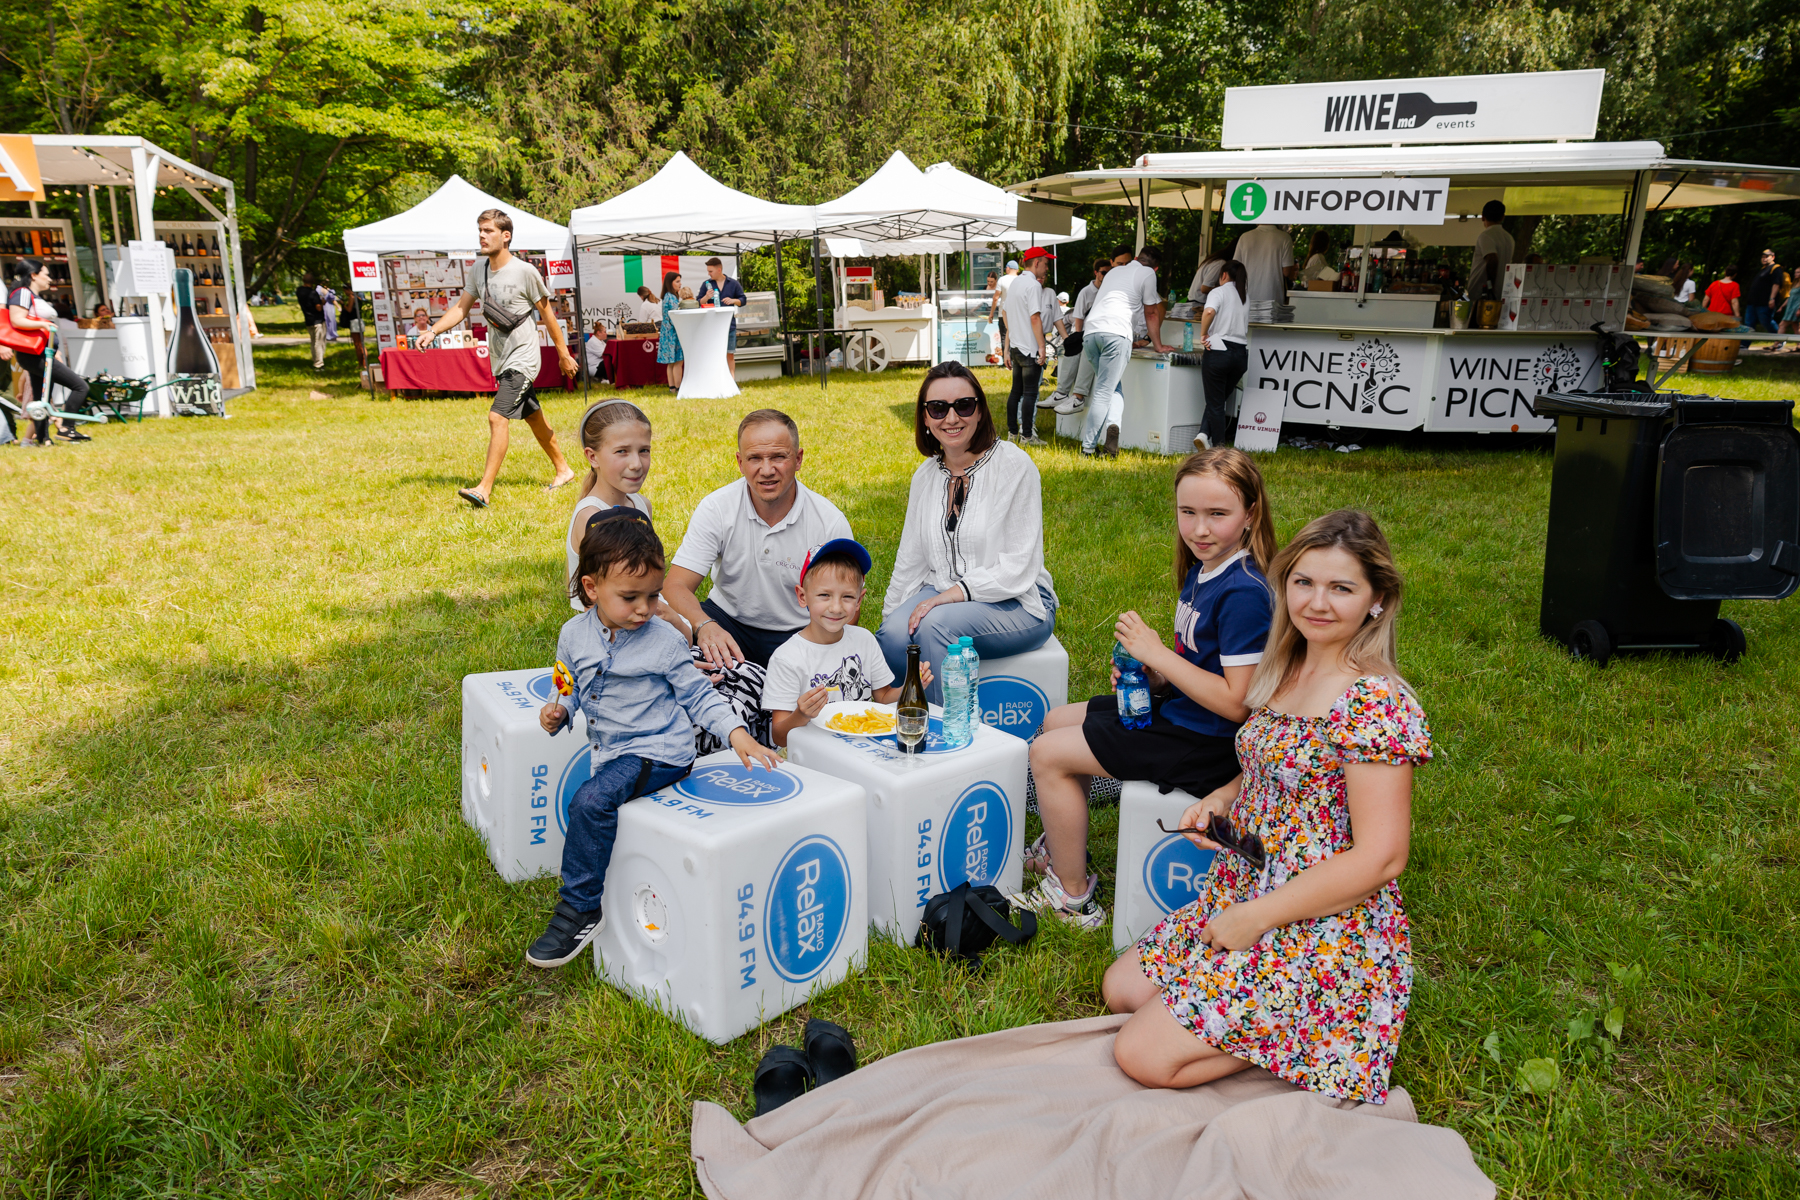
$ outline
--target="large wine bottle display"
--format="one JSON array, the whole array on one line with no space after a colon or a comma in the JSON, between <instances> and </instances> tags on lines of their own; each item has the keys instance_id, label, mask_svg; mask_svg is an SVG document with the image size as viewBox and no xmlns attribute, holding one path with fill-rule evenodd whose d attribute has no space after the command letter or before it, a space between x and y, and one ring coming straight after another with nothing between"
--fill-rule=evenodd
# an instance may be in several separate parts
<instances>
[{"instance_id":1,"label":"large wine bottle display","mask_svg":"<svg viewBox=\"0 0 1800 1200\"><path fill-rule=\"evenodd\" d=\"M175 289L178 314L175 334L170 344L167 365L171 375L218 375L220 370L217 359L198 321L194 303L194 273L188 268L178 268L174 273Z\"/></svg>"}]
</instances>

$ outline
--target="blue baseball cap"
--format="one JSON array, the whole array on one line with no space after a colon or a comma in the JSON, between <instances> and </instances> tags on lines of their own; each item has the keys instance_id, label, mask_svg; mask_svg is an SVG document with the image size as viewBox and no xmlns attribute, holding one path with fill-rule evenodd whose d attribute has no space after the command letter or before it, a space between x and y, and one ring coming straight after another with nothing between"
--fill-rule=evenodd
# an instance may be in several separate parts
<instances>
[{"instance_id":1,"label":"blue baseball cap","mask_svg":"<svg viewBox=\"0 0 1800 1200\"><path fill-rule=\"evenodd\" d=\"M858 542L852 539L841 538L831 540L814 547L808 552L802 566L801 577L803 582L815 560L827 554L843 554L852 558L862 573L867 576L872 567L872 560L867 550Z\"/></svg>"}]
</instances>

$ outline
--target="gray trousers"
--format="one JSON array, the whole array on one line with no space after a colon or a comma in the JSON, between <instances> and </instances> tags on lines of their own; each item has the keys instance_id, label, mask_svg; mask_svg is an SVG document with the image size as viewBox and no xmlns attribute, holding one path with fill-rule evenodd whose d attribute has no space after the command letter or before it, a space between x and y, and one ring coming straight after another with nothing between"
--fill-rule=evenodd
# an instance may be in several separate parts
<instances>
[{"instance_id":1,"label":"gray trousers","mask_svg":"<svg viewBox=\"0 0 1800 1200\"><path fill-rule=\"evenodd\" d=\"M1066 355L1059 357L1055 398L1060 399L1072 396L1087 396L1091 394L1095 370L1093 363L1084 354Z\"/></svg>"}]
</instances>

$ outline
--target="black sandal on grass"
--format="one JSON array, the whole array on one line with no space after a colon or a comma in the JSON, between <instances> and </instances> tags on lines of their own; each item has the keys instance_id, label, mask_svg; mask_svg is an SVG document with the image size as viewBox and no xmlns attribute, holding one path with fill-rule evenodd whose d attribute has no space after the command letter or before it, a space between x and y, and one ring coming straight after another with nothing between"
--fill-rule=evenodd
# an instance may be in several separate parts
<instances>
[{"instance_id":1,"label":"black sandal on grass","mask_svg":"<svg viewBox=\"0 0 1800 1200\"><path fill-rule=\"evenodd\" d=\"M814 1069L807 1056L790 1046L778 1045L767 1051L757 1065L753 1086L756 1103L755 1116L762 1116L801 1096L814 1083Z\"/></svg>"},{"instance_id":2,"label":"black sandal on grass","mask_svg":"<svg viewBox=\"0 0 1800 1200\"><path fill-rule=\"evenodd\" d=\"M816 1087L843 1077L857 1069L857 1056L854 1042L848 1032L835 1023L816 1018L808 1020L804 1035L804 1043L807 1057L813 1070Z\"/></svg>"},{"instance_id":3,"label":"black sandal on grass","mask_svg":"<svg viewBox=\"0 0 1800 1200\"><path fill-rule=\"evenodd\" d=\"M490 502L471 489L458 489L457 495L477 509L486 509Z\"/></svg>"}]
</instances>

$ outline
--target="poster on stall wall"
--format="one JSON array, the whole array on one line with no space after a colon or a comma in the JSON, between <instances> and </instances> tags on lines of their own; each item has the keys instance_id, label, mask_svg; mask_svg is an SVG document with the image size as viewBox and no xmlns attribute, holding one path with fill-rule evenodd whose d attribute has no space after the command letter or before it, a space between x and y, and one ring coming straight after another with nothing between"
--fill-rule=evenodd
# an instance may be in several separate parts
<instances>
[{"instance_id":1,"label":"poster on stall wall","mask_svg":"<svg viewBox=\"0 0 1800 1200\"><path fill-rule=\"evenodd\" d=\"M349 271L352 289L357 292L373 292L381 290L380 265L378 255L351 252L349 256Z\"/></svg>"},{"instance_id":2,"label":"poster on stall wall","mask_svg":"<svg viewBox=\"0 0 1800 1200\"><path fill-rule=\"evenodd\" d=\"M1266 381L1261 387L1245 390L1238 414L1235 447L1251 453L1273 453L1278 448L1286 398L1286 394L1278 387Z\"/></svg>"},{"instance_id":3,"label":"poster on stall wall","mask_svg":"<svg viewBox=\"0 0 1800 1200\"><path fill-rule=\"evenodd\" d=\"M1443 338L1434 394L1425 426L1428 431L1546 432L1555 428L1553 419L1534 416L1530 407L1541 392L1577 390L1598 377L1593 370L1597 354L1596 339L1592 335L1536 338L1515 335L1486 338L1477 335Z\"/></svg>"},{"instance_id":4,"label":"poster on stall wall","mask_svg":"<svg viewBox=\"0 0 1800 1200\"><path fill-rule=\"evenodd\" d=\"M645 286L660 300L663 275L671 269L680 273L683 286L695 291L707 276L705 264L710 255L688 256L636 256L604 255L592 250L581 250L578 259L583 309L583 330L590 330L594 321L603 320L612 327L637 319L638 306L637 289ZM737 278L736 258L720 255L727 277ZM571 278L555 286L574 286Z\"/></svg>"},{"instance_id":5,"label":"poster on stall wall","mask_svg":"<svg viewBox=\"0 0 1800 1200\"><path fill-rule=\"evenodd\" d=\"M1425 420L1427 345L1423 336L1394 336L1376 332L1288 330L1258 328L1250 344L1250 366L1244 381L1246 398L1272 386L1285 394L1284 420L1298 423L1401 430L1417 429Z\"/></svg>"}]
</instances>

